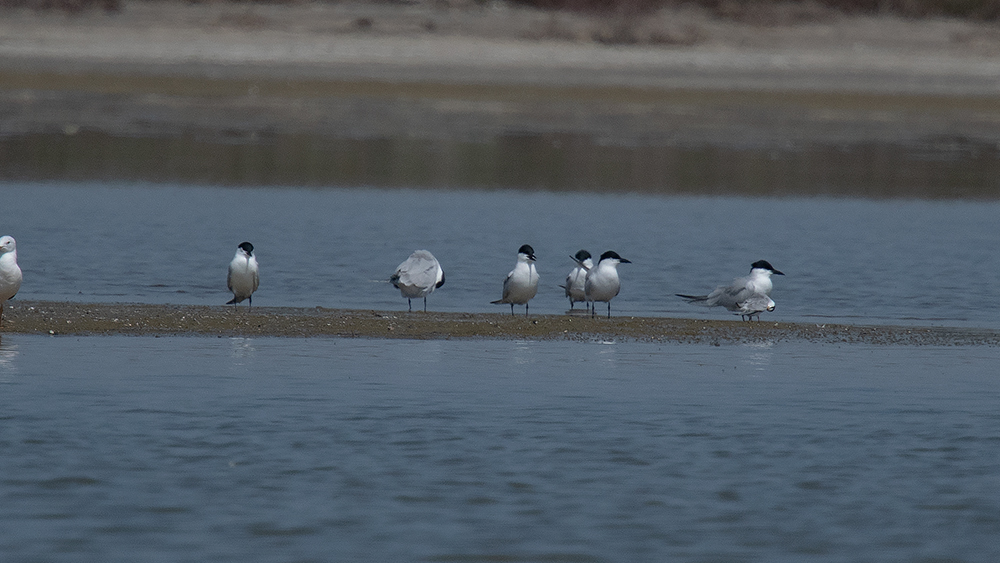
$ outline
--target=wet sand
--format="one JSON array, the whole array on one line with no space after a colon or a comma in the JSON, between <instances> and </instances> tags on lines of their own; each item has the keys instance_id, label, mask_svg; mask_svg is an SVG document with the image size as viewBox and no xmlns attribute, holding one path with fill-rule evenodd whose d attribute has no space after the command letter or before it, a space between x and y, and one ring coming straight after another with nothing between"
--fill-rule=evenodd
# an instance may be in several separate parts
<instances>
[{"instance_id":1,"label":"wet sand","mask_svg":"<svg viewBox=\"0 0 1000 563\"><path fill-rule=\"evenodd\" d=\"M724 344L785 341L789 340L836 344L967 346L1000 346L1000 334L989 330L894 326L867 326L800 324L768 320L757 322L636 317L592 318L568 315L533 315L529 317L500 314L435 313L309 308L246 308L115 303L111 304L25 301L10 304L5 308L3 334L164 336L169 335L213 336L384 338L395 339L441 339L618 340L675 343Z\"/></svg>"}]
</instances>

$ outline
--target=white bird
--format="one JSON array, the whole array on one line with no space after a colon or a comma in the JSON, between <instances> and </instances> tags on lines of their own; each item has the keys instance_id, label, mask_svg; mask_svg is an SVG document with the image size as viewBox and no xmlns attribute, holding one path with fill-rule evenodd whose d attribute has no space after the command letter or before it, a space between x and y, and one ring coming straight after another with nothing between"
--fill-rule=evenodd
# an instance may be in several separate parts
<instances>
[{"instance_id":1,"label":"white bird","mask_svg":"<svg viewBox=\"0 0 1000 563\"><path fill-rule=\"evenodd\" d=\"M745 318L752 319L755 314L760 321L760 313L765 311L772 312L775 308L775 302L769 296L760 294L755 294L740 304L738 312Z\"/></svg>"},{"instance_id":2,"label":"white bird","mask_svg":"<svg viewBox=\"0 0 1000 563\"><path fill-rule=\"evenodd\" d=\"M600 301L608 303L608 318L610 318L610 300L620 293L620 280L616 267L621 263L631 263L628 259L621 258L615 251L606 251L601 255L597 266L587 272L585 280L585 299L592 304L592 316L596 314L596 302Z\"/></svg>"},{"instance_id":3,"label":"white bird","mask_svg":"<svg viewBox=\"0 0 1000 563\"><path fill-rule=\"evenodd\" d=\"M785 275L780 271L774 269L768 261L760 260L751 264L751 270L749 276L737 278L728 286L723 285L718 287L708 295L699 296L676 294L692 303L708 306L721 306L741 316L744 320L751 319L755 315L759 318L761 311L773 311L775 306L769 296L773 286L771 279L772 274Z\"/></svg>"},{"instance_id":4,"label":"white bird","mask_svg":"<svg viewBox=\"0 0 1000 563\"><path fill-rule=\"evenodd\" d=\"M565 295L569 298L571 305L572 310L576 302L586 302L585 291L585 282L587 273L593 266L593 262L591 254L585 250L579 250L576 255L571 257L577 264L566 277L565 285L559 286L565 290Z\"/></svg>"},{"instance_id":5,"label":"white bird","mask_svg":"<svg viewBox=\"0 0 1000 563\"><path fill-rule=\"evenodd\" d=\"M0 327L2 327L2 320L4 303L15 296L19 289L22 281L22 273L17 263L16 240L10 236L3 236L0 240Z\"/></svg>"},{"instance_id":6,"label":"white bird","mask_svg":"<svg viewBox=\"0 0 1000 563\"><path fill-rule=\"evenodd\" d=\"M539 279L534 263L536 259L531 245L523 245L518 249L517 262L513 270L507 274L503 286L502 299L490 302L494 304L507 303L511 305L512 316L514 313L514 304L525 304L525 315L528 316L528 301L536 295Z\"/></svg>"},{"instance_id":7,"label":"white bird","mask_svg":"<svg viewBox=\"0 0 1000 563\"><path fill-rule=\"evenodd\" d=\"M407 260L400 264L390 279L393 286L400 290L402 296L408 298L409 311L412 311L411 298L424 297L424 311L427 311L427 296L445 283L445 275L437 259L428 250L415 250Z\"/></svg>"},{"instance_id":8,"label":"white bird","mask_svg":"<svg viewBox=\"0 0 1000 563\"><path fill-rule=\"evenodd\" d=\"M252 305L252 295L259 287L259 270L256 258L253 254L254 246L249 242L242 242L238 247L233 260L229 263L227 282L228 289L233 293L234 297L225 304L236 304L249 299L248 310Z\"/></svg>"}]
</instances>

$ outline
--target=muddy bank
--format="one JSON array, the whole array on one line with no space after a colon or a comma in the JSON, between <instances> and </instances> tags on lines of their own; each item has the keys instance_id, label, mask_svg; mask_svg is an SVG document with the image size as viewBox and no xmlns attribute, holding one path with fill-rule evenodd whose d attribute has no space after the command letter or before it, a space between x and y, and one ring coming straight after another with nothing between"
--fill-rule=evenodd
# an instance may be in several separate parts
<instances>
[{"instance_id":1,"label":"muddy bank","mask_svg":"<svg viewBox=\"0 0 1000 563\"><path fill-rule=\"evenodd\" d=\"M276 5L124 1L119 13L88 12L73 16L7 9L0 18L0 180L201 183L217 185L419 187L641 192L659 194L824 195L870 197L1000 198L1000 32L989 23L939 19L915 20L834 15L756 23L722 20L696 9L671 9L631 22L533 10L507 3L295 3ZM623 30L636 35L633 41L607 39Z\"/></svg>"},{"instance_id":2,"label":"muddy bank","mask_svg":"<svg viewBox=\"0 0 1000 563\"><path fill-rule=\"evenodd\" d=\"M334 138L484 139L511 134L574 134L621 144L670 144L786 147L790 143L914 142L938 136L1000 142L1000 62L1000 33L989 24L953 20L912 20L834 16L764 25L719 20L700 10L667 10L644 19L625 22L526 9L501 2L452 8L440 3L387 4L375 3L255 5L124 2L121 13L58 17L8 10L0 20L0 111L5 135L51 132L101 131L117 136L199 136L249 142L276 135L317 135ZM634 43L611 43L594 40L609 26L626 26L648 39Z\"/></svg>"},{"instance_id":3,"label":"muddy bank","mask_svg":"<svg viewBox=\"0 0 1000 563\"><path fill-rule=\"evenodd\" d=\"M769 321L749 323L731 320L717 321L665 318L624 317L612 319L562 315L513 316L501 314L430 313L312 308L255 308L251 311L222 307L133 304L108 304L24 301L8 305L5 311L3 332L51 335L119 335L142 336L180 335L229 337L234 336L382 338L420 339L483 338L489 339L628 340L660 342L722 344L792 340L836 344L997 346L1000 342L1000 334L985 330L944 328L797 324Z\"/></svg>"}]
</instances>

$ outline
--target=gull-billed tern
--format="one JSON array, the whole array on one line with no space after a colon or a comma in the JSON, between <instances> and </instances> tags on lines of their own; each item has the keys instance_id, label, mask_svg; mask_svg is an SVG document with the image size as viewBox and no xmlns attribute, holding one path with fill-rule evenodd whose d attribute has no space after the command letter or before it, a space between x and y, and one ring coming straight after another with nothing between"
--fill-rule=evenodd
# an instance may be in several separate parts
<instances>
[{"instance_id":1,"label":"gull-billed tern","mask_svg":"<svg viewBox=\"0 0 1000 563\"><path fill-rule=\"evenodd\" d=\"M21 285L22 279L22 273L20 268L17 263L16 240L10 236L3 236L0 240L0 327L2 327L2 320L4 303L16 295Z\"/></svg>"},{"instance_id":2,"label":"gull-billed tern","mask_svg":"<svg viewBox=\"0 0 1000 563\"><path fill-rule=\"evenodd\" d=\"M236 253L229 265L227 280L227 287L233 294L234 298L225 304L236 304L248 299L248 311L252 304L252 295L259 287L259 270L256 258L253 254L254 246L249 242L243 242L238 245Z\"/></svg>"},{"instance_id":3,"label":"gull-billed tern","mask_svg":"<svg viewBox=\"0 0 1000 563\"><path fill-rule=\"evenodd\" d=\"M591 254L586 250L580 249L575 256L570 257L578 264L567 274L565 285L559 286L565 290L565 294L569 299L572 310L576 302L587 302L585 294L585 282L587 273L593 266L593 262Z\"/></svg>"},{"instance_id":4,"label":"gull-billed tern","mask_svg":"<svg viewBox=\"0 0 1000 563\"><path fill-rule=\"evenodd\" d=\"M512 315L514 314L514 304L525 304L525 316L528 316L528 301L536 295L538 286L539 278L534 265L536 258L530 245L524 244L518 250L517 261L513 270L509 272L504 280L502 298L490 303L497 304L510 304Z\"/></svg>"},{"instance_id":5,"label":"gull-billed tern","mask_svg":"<svg viewBox=\"0 0 1000 563\"><path fill-rule=\"evenodd\" d=\"M700 296L681 294L676 294L692 303L708 306L721 306L739 315L745 320L750 319L755 315L759 318L761 312L774 310L774 302L769 298L773 285L771 279L772 274L779 275L784 275L765 260L760 260L751 264L751 270L748 276L737 278L729 285L721 285L709 294Z\"/></svg>"},{"instance_id":6,"label":"gull-billed tern","mask_svg":"<svg viewBox=\"0 0 1000 563\"><path fill-rule=\"evenodd\" d=\"M621 263L631 263L628 259L621 258L615 251L607 251L602 254L596 267L589 269L585 278L585 298L591 305L592 316L596 315L596 302L608 302L608 318L610 318L610 300L618 295L620 290L620 280L616 267Z\"/></svg>"},{"instance_id":7,"label":"gull-billed tern","mask_svg":"<svg viewBox=\"0 0 1000 563\"><path fill-rule=\"evenodd\" d=\"M445 274L437 259L428 250L416 250L402 263L398 267L390 279L393 286L400 290L402 296L408 299L409 311L412 311L412 298L424 298L424 312L427 312L427 296L445 283Z\"/></svg>"}]
</instances>

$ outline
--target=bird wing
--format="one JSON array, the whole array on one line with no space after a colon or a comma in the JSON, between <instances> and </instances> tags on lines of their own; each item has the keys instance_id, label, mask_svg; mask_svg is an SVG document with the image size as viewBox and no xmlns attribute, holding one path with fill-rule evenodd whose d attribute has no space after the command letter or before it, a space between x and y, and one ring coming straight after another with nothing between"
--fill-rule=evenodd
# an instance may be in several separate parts
<instances>
[{"instance_id":1,"label":"bird wing","mask_svg":"<svg viewBox=\"0 0 1000 563\"><path fill-rule=\"evenodd\" d=\"M709 294L706 300L706 304L722 306L730 310L739 310L739 303L743 302L754 294L749 278L736 278L730 285L717 287L713 292Z\"/></svg>"},{"instance_id":2,"label":"bird wing","mask_svg":"<svg viewBox=\"0 0 1000 563\"><path fill-rule=\"evenodd\" d=\"M230 264L228 269L227 280L227 287L231 292L233 289L232 281L233 273L233 268L232 264Z\"/></svg>"},{"instance_id":3,"label":"bird wing","mask_svg":"<svg viewBox=\"0 0 1000 563\"><path fill-rule=\"evenodd\" d=\"M774 302L768 296L761 294L753 294L745 300L738 304L740 314L753 314L772 310L774 307Z\"/></svg>"},{"instance_id":4,"label":"bird wing","mask_svg":"<svg viewBox=\"0 0 1000 563\"><path fill-rule=\"evenodd\" d=\"M504 280L503 287L502 297L501 302L505 302L508 300L510 293L510 284L515 272L513 271L509 272Z\"/></svg>"},{"instance_id":5,"label":"bird wing","mask_svg":"<svg viewBox=\"0 0 1000 563\"><path fill-rule=\"evenodd\" d=\"M429 253L423 254L416 252L400 265L395 274L390 278L397 287L401 285L415 287L423 289L434 287L439 280L439 264Z\"/></svg>"}]
</instances>

